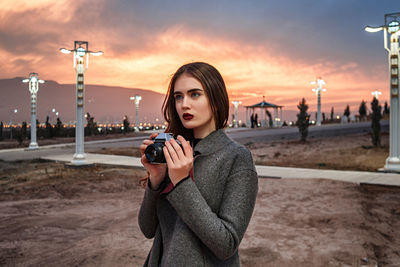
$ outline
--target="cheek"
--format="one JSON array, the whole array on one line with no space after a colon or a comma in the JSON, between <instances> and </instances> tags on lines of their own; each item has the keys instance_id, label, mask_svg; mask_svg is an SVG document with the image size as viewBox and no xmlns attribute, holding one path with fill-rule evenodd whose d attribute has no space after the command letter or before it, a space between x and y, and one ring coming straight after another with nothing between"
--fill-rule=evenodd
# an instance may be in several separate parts
<instances>
[{"instance_id":1,"label":"cheek","mask_svg":"<svg viewBox=\"0 0 400 267\"><path fill-rule=\"evenodd\" d=\"M176 102L175 104L175 108L179 115L181 108L180 109L181 105L180 104Z\"/></svg>"}]
</instances>

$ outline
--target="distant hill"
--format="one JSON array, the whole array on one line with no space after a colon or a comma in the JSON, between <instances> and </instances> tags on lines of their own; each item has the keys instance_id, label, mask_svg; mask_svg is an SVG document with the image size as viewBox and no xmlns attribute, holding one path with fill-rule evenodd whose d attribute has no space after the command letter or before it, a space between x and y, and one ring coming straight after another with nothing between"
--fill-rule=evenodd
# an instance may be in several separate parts
<instances>
[{"instance_id":1,"label":"distant hill","mask_svg":"<svg viewBox=\"0 0 400 267\"><path fill-rule=\"evenodd\" d=\"M161 110L162 105L165 95L150 90L135 88L128 88L113 86L89 85L85 85L85 112L89 112L93 116L97 122L104 123L122 122L124 116L127 115L131 123L135 123L135 104L129 98L130 96L141 95L142 99L140 103L139 118L141 122L155 122L157 117L161 123L164 121ZM60 118L63 123L67 123L75 120L76 100L76 93L75 84L60 84L55 81L48 80L43 84L39 85L37 112L37 118L41 123L45 122L47 114L50 116L50 122L54 124L57 116L52 111L54 108L59 114ZM11 79L0 79L0 119L3 123L8 124L10 119L10 114L14 109L18 109L17 113L13 115L13 123L21 123L24 121L30 122L30 94L28 88L28 84L21 82L25 78L19 77ZM296 120L296 115L298 111L283 109L283 120L290 121ZM243 105L239 107L238 116L239 120L245 122L246 114L246 110ZM230 110L229 121L232 121L234 110L233 105L230 105Z\"/></svg>"},{"instance_id":2,"label":"distant hill","mask_svg":"<svg viewBox=\"0 0 400 267\"><path fill-rule=\"evenodd\" d=\"M149 90L134 88L128 88L112 86L90 85L85 85L85 112L89 112L98 122L121 122L124 115L127 115L131 123L135 121L135 104L128 98L137 94L142 96L142 100L140 104L139 117L141 121L145 121L154 122L158 117L161 122L163 122L161 108L165 95ZM57 115L50 110L55 109L59 112L60 118L64 123L75 120L76 100L76 93L75 84L60 84L55 81L47 80L44 84L40 84L38 94L37 117L40 122L44 122L48 113L53 124ZM18 109L17 113L13 115L13 123L20 123L23 121L30 123L30 93L28 89L28 84L22 82L23 78L18 77L11 79L0 79L0 120L8 124L10 119L11 110Z\"/></svg>"}]
</instances>

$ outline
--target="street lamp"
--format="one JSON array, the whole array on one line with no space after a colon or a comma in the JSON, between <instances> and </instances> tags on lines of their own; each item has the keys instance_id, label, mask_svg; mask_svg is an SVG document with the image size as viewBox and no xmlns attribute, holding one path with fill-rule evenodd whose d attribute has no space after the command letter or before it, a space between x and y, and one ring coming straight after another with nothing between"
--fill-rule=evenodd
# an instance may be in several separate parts
<instances>
[{"instance_id":1,"label":"street lamp","mask_svg":"<svg viewBox=\"0 0 400 267\"><path fill-rule=\"evenodd\" d=\"M316 81L311 82L312 85L317 85L317 88L311 90L317 94L318 108L317 117L317 121L316 125L319 126L321 126L321 91L324 92L327 90L321 87L326 84L321 78L322 77L318 77Z\"/></svg>"},{"instance_id":2,"label":"street lamp","mask_svg":"<svg viewBox=\"0 0 400 267\"><path fill-rule=\"evenodd\" d=\"M44 81L39 79L39 77L38 73L30 73L28 78L21 81L24 83L28 83L29 87L29 90L31 94L31 141L29 145L29 149L38 149L37 139L36 126L36 122L37 100L37 93L39 89L39 83L44 83Z\"/></svg>"},{"instance_id":3,"label":"street lamp","mask_svg":"<svg viewBox=\"0 0 400 267\"><path fill-rule=\"evenodd\" d=\"M134 102L136 106L136 118L135 127L135 131L139 131L138 124L139 126L139 103L142 99L143 98L139 95L135 95L135 97L130 97L130 100L134 101Z\"/></svg>"},{"instance_id":4,"label":"street lamp","mask_svg":"<svg viewBox=\"0 0 400 267\"><path fill-rule=\"evenodd\" d=\"M377 90L374 91L370 94L375 97L374 98L378 99L379 95L383 94L379 91Z\"/></svg>"},{"instance_id":5,"label":"street lamp","mask_svg":"<svg viewBox=\"0 0 400 267\"><path fill-rule=\"evenodd\" d=\"M240 101L232 101L232 105L233 103L235 108L234 121L234 127L237 128L238 128L238 121L237 116L238 106L243 103Z\"/></svg>"},{"instance_id":6,"label":"street lamp","mask_svg":"<svg viewBox=\"0 0 400 267\"><path fill-rule=\"evenodd\" d=\"M70 50L64 48L60 48L60 52L67 54L74 53L73 60L73 66L77 73L76 96L76 121L75 136L76 150L72 160L70 164L77 165L83 165L88 164L84 150L84 72L88 69L89 55L99 56L103 54L101 51L95 52L88 50L88 42L84 41L74 41L74 49ZM84 59L86 54L86 60ZM86 64L83 62L86 61Z\"/></svg>"},{"instance_id":7,"label":"street lamp","mask_svg":"<svg viewBox=\"0 0 400 267\"><path fill-rule=\"evenodd\" d=\"M54 108L53 107L50 111L50 108L47 112L47 116L49 119L49 121L51 121L53 116L53 113L56 113L56 109Z\"/></svg>"},{"instance_id":8,"label":"street lamp","mask_svg":"<svg viewBox=\"0 0 400 267\"><path fill-rule=\"evenodd\" d=\"M10 139L12 139L12 118L13 114L18 112L17 108L16 110L15 108L10 114L10 119L9 123L10 131Z\"/></svg>"},{"instance_id":9,"label":"street lamp","mask_svg":"<svg viewBox=\"0 0 400 267\"><path fill-rule=\"evenodd\" d=\"M400 126L399 121L400 117L399 100L399 62L399 46L400 24L398 20L400 17L400 12L398 13L384 14L385 22L384 26L374 27L369 26L365 27L365 31L370 32L378 32L383 30L384 34L384 47L388 53L388 57L390 73L390 129L389 156L386 160L384 168L384 171L400 172ZM390 40L390 46L389 48L387 38L389 34Z\"/></svg>"}]
</instances>

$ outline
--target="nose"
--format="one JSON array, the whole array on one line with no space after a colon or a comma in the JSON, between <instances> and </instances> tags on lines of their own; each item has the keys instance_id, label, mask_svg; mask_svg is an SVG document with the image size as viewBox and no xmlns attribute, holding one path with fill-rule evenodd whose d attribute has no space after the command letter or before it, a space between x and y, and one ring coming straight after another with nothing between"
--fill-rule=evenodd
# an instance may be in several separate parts
<instances>
[{"instance_id":1,"label":"nose","mask_svg":"<svg viewBox=\"0 0 400 267\"><path fill-rule=\"evenodd\" d=\"M190 107L190 101L189 97L184 97L182 101L182 108L185 109L189 109Z\"/></svg>"}]
</instances>

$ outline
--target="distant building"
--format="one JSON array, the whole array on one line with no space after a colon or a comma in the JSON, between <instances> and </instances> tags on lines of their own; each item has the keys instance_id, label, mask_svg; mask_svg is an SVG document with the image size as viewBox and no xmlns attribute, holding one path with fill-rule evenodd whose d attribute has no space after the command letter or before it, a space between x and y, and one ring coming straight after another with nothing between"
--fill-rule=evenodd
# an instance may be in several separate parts
<instances>
[{"instance_id":1,"label":"distant building","mask_svg":"<svg viewBox=\"0 0 400 267\"><path fill-rule=\"evenodd\" d=\"M252 117L257 117L257 124L262 127L270 126L270 120L272 123L271 127L279 127L283 125L282 116L282 110L283 106L270 103L266 102L263 96L263 101L254 105L246 106L246 123L247 127L252 127ZM267 109L273 109L274 111L272 115ZM259 114L256 112L260 110ZM259 126L254 126L257 127Z\"/></svg>"}]
</instances>

